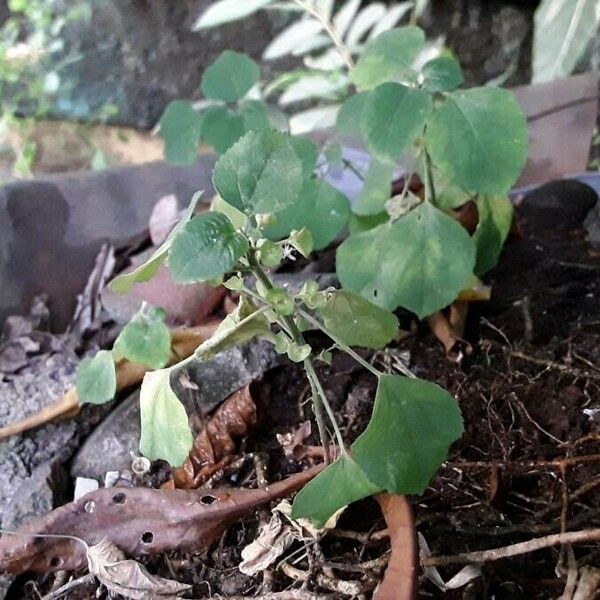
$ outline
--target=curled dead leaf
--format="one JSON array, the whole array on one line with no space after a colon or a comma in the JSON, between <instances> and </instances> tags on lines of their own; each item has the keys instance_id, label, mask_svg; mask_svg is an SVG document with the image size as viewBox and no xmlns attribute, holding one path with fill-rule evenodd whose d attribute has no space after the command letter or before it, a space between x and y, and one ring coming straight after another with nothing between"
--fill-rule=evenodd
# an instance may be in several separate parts
<instances>
[{"instance_id":1,"label":"curled dead leaf","mask_svg":"<svg viewBox=\"0 0 600 600\"><path fill-rule=\"evenodd\" d=\"M455 363L460 363L464 358L472 353L472 346L465 340L458 336L454 328L444 313L440 311L433 314L426 318L434 336L443 344L447 359Z\"/></svg>"},{"instance_id":2,"label":"curled dead leaf","mask_svg":"<svg viewBox=\"0 0 600 600\"><path fill-rule=\"evenodd\" d=\"M174 478L176 487L186 489L199 487L217 471L231 463L235 458L234 452L236 445L235 439L245 435L250 427L256 423L256 407L250 392L250 384L234 393L219 407L200 433L196 437L189 457L183 466L174 470Z\"/></svg>"}]
</instances>

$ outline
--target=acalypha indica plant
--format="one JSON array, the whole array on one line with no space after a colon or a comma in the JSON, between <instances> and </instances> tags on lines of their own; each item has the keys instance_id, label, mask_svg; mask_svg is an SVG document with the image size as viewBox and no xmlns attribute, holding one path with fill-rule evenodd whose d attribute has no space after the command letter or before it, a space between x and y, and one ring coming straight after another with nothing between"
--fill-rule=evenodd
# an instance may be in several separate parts
<instances>
[{"instance_id":1,"label":"acalypha indica plant","mask_svg":"<svg viewBox=\"0 0 600 600\"><path fill-rule=\"evenodd\" d=\"M401 306L422 318L447 306L495 265L510 226L512 211L507 194L522 170L527 152L527 126L512 93L492 87L459 89L464 79L458 62L447 53L415 69L415 61L425 42L421 29L410 26L389 30L369 42L355 65L350 52L343 52L347 74L355 92L343 104L336 123L340 133L360 136L373 157L359 199L351 206L346 197L315 174L320 153L313 141L277 130L269 120L267 107L259 100L244 99L261 77L257 64L246 56L227 51L203 74L202 91L214 103L200 110L180 100L170 104L160 123L168 157L177 163L195 159L198 140L210 141L222 154L212 176L218 195L211 211L195 214L198 193L181 222L145 264L111 282L114 290L126 293L134 283L150 279L164 262L176 282L221 284L240 294L239 306L189 358L166 369L171 345L162 310L144 306L122 331L113 348L81 362L76 378L81 402L101 403L110 400L115 392L114 358L125 357L155 370L146 374L141 389L141 452L150 459L164 459L176 467L183 463L192 447L192 435L185 410L170 386L171 377L190 361L206 360L228 347L259 337L272 341L276 351L303 365L311 390L315 419L324 449L338 447L325 470L296 496L293 515L324 523L338 508L382 490L402 494L421 494L448 454L449 446L463 434L463 424L456 400L438 385L417 378L402 365L397 374L384 374L352 348L382 349L396 338L399 324L392 311ZM358 439L348 448L314 367L315 361L329 358L307 343L304 332L318 329L330 339L332 348L347 353L379 380L371 420ZM311 280L296 294L275 285L269 273L294 251L306 256L329 245L350 225L350 234L337 249L336 265L340 288L321 290ZM407 188L390 200L390 183L401 158L425 182L425 198L414 197ZM478 205L479 225L472 236L450 216L451 209L470 199Z\"/></svg>"}]
</instances>

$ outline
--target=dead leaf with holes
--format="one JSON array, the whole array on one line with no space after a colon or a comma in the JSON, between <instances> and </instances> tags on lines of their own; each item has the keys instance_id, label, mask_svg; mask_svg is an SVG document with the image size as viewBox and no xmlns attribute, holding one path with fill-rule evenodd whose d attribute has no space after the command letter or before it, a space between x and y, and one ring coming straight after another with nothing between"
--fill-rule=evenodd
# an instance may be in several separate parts
<instances>
[{"instance_id":1,"label":"dead leaf with holes","mask_svg":"<svg viewBox=\"0 0 600 600\"><path fill-rule=\"evenodd\" d=\"M261 505L283 498L298 490L322 470L321 465L257 489L233 489L161 490L145 488L105 488L92 492L41 517L35 518L17 531L17 535L0 537L0 572L19 574L27 571L46 573L62 570L76 570L86 566L87 558L83 546L74 539L53 539L35 536L60 535L74 536L89 545L98 544L106 538L128 556L135 557L157 554L176 549L185 552L202 552L219 538L229 525Z\"/></svg>"},{"instance_id":2,"label":"dead leaf with holes","mask_svg":"<svg viewBox=\"0 0 600 600\"><path fill-rule=\"evenodd\" d=\"M105 537L97 544L87 548L87 560L89 572L95 576L108 590L112 594L119 594L124 597L133 600L176 600L182 593L190 591L192 586L150 574L144 566L134 560L126 560L124 553Z\"/></svg>"},{"instance_id":3,"label":"dead leaf with holes","mask_svg":"<svg viewBox=\"0 0 600 600\"><path fill-rule=\"evenodd\" d=\"M217 409L200 433L195 438L191 452L183 466L174 470L175 487L184 489L197 488L209 479L214 473L232 463L235 458L236 439L245 435L249 427L256 423L256 407L250 392L250 384L234 393Z\"/></svg>"}]
</instances>

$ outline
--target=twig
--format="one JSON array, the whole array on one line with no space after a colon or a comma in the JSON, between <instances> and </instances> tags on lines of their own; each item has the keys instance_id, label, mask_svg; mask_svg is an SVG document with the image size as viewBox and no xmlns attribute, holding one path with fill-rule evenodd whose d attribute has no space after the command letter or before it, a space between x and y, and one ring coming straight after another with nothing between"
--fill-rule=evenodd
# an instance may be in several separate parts
<instances>
[{"instance_id":1,"label":"twig","mask_svg":"<svg viewBox=\"0 0 600 600\"><path fill-rule=\"evenodd\" d=\"M540 550L558 545L596 542L600 541L600 528L586 530L554 534L503 547L482 551L468 552L455 555L424 557L421 562L425 566L442 566L490 562Z\"/></svg>"},{"instance_id":2,"label":"twig","mask_svg":"<svg viewBox=\"0 0 600 600\"><path fill-rule=\"evenodd\" d=\"M252 596L252 600L332 600L338 596L335 594L316 594L306 590L298 589L296 590L289 590L281 592L276 592L268 593L257 596ZM224 600L248 600L248 596L227 596L226 598L221 596L215 595L215 599L220 597Z\"/></svg>"},{"instance_id":3,"label":"twig","mask_svg":"<svg viewBox=\"0 0 600 600\"><path fill-rule=\"evenodd\" d=\"M593 600L596 596L596 592L600 583L600 571L597 569L589 567L585 567L581 569L580 580L576 591L573 597L573 600Z\"/></svg>"},{"instance_id":4,"label":"twig","mask_svg":"<svg viewBox=\"0 0 600 600\"><path fill-rule=\"evenodd\" d=\"M88 574L84 576L68 582L59 588L51 592L43 597L42 600L57 600L65 596L69 593L76 589L90 585L94 582L96 576L92 574Z\"/></svg>"}]
</instances>

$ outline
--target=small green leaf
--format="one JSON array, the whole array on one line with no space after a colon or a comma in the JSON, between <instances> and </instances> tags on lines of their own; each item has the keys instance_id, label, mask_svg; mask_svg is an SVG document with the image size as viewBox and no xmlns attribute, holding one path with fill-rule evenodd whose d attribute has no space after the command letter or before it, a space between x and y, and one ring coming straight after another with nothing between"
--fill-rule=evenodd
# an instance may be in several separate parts
<instances>
[{"instance_id":1,"label":"small green leaf","mask_svg":"<svg viewBox=\"0 0 600 600\"><path fill-rule=\"evenodd\" d=\"M322 527L334 513L353 502L380 492L382 488L372 483L351 456L345 454L330 465L309 483L302 488L295 498L292 509L292 519L305 518L312 520L317 526Z\"/></svg>"},{"instance_id":2,"label":"small green leaf","mask_svg":"<svg viewBox=\"0 0 600 600\"><path fill-rule=\"evenodd\" d=\"M254 304L242 296L236 309L223 320L213 335L196 349L195 354L200 360L207 360L219 353L233 346L240 345L258 336L272 337L272 333L269 322L264 314L258 311Z\"/></svg>"},{"instance_id":3,"label":"small green leaf","mask_svg":"<svg viewBox=\"0 0 600 600\"><path fill-rule=\"evenodd\" d=\"M454 398L440 387L430 382L393 375L381 375L379 382L371 420L366 429L352 445L352 452L355 460L371 481L389 492L401 494L421 494L440 466L447 458L450 445L462 436L463 426L460 410Z\"/></svg>"},{"instance_id":4,"label":"small green leaf","mask_svg":"<svg viewBox=\"0 0 600 600\"><path fill-rule=\"evenodd\" d=\"M221 106L211 106L202 111L203 118L201 132L201 137L203 141L211 146L221 155L225 152L244 135L246 130L243 116L237 114L225 107Z\"/></svg>"},{"instance_id":5,"label":"small green leaf","mask_svg":"<svg viewBox=\"0 0 600 600\"><path fill-rule=\"evenodd\" d=\"M368 43L366 48L350 75L351 81L360 89L367 90L375 87L380 84L398 79L405 80L413 80L415 75L411 66L419 54L425 42L424 32L420 28L412 26L408 26L388 31L383 33Z\"/></svg>"},{"instance_id":6,"label":"small green leaf","mask_svg":"<svg viewBox=\"0 0 600 600\"><path fill-rule=\"evenodd\" d=\"M430 92L448 92L453 90L460 86L464 81L464 77L459 63L454 57L445 55L435 58L426 63L423 67L421 74L423 78L423 87Z\"/></svg>"},{"instance_id":7,"label":"small green leaf","mask_svg":"<svg viewBox=\"0 0 600 600\"><path fill-rule=\"evenodd\" d=\"M211 28L249 16L268 4L274 0L242 0L220 0L211 3L194 24L192 28L194 31Z\"/></svg>"},{"instance_id":8,"label":"small green leaf","mask_svg":"<svg viewBox=\"0 0 600 600\"><path fill-rule=\"evenodd\" d=\"M476 263L474 271L477 276L482 276L496 265L504 243L511 228L513 216L513 205L507 197L501 196L494 197L482 196L476 200L479 214L479 224L472 237L475 244L477 254Z\"/></svg>"},{"instance_id":9,"label":"small green leaf","mask_svg":"<svg viewBox=\"0 0 600 600\"><path fill-rule=\"evenodd\" d=\"M257 243L259 261L265 266L272 268L278 266L281 262L283 258L283 251L281 247L270 240L262 239Z\"/></svg>"},{"instance_id":10,"label":"small green leaf","mask_svg":"<svg viewBox=\"0 0 600 600\"><path fill-rule=\"evenodd\" d=\"M301 229L292 231L288 240L289 245L296 249L300 254L306 258L308 258L314 247L313 239L309 229L305 227Z\"/></svg>"},{"instance_id":11,"label":"small green leaf","mask_svg":"<svg viewBox=\"0 0 600 600\"><path fill-rule=\"evenodd\" d=\"M298 363L303 362L310 354L312 350L311 346L307 344L299 345L293 342L288 345L287 351L287 355L289 359L293 362Z\"/></svg>"},{"instance_id":12,"label":"small green leaf","mask_svg":"<svg viewBox=\"0 0 600 600\"><path fill-rule=\"evenodd\" d=\"M116 392L116 373L112 353L105 350L101 350L93 358L84 358L78 366L76 374L76 388L80 404L90 403L91 404L102 404L113 399Z\"/></svg>"},{"instance_id":13,"label":"small green leaf","mask_svg":"<svg viewBox=\"0 0 600 600\"><path fill-rule=\"evenodd\" d=\"M227 216L236 230L242 229L245 226L247 219L246 215L225 201L218 195L216 195L211 204L210 211L219 212Z\"/></svg>"},{"instance_id":14,"label":"small green leaf","mask_svg":"<svg viewBox=\"0 0 600 600\"><path fill-rule=\"evenodd\" d=\"M233 269L238 259L246 252L248 245L246 238L241 234L235 231L231 222L224 214L216 212L209 212L197 216L188 222L174 238L168 257L168 265L174 281L178 283L190 283L208 280L220 276Z\"/></svg>"},{"instance_id":15,"label":"small green leaf","mask_svg":"<svg viewBox=\"0 0 600 600\"><path fill-rule=\"evenodd\" d=\"M130 291L134 283L146 281L150 280L156 273L161 265L167 257L175 236L192 217L195 212L196 207L202 196L202 192L197 192L193 197L184 215L179 223L173 229L165 241L152 255L147 261L131 272L119 275L110 283L110 287L114 292L124 294Z\"/></svg>"},{"instance_id":16,"label":"small green leaf","mask_svg":"<svg viewBox=\"0 0 600 600\"><path fill-rule=\"evenodd\" d=\"M143 380L140 393L141 431L140 452L150 460L165 459L172 467L179 467L186 461L193 444L193 439L185 409L171 388L170 381L170 371L166 369L146 373Z\"/></svg>"},{"instance_id":17,"label":"small green leaf","mask_svg":"<svg viewBox=\"0 0 600 600\"><path fill-rule=\"evenodd\" d=\"M256 62L244 54L229 50L225 50L212 65L205 70L201 82L201 88L205 97L226 102L235 102L243 98L250 89L260 79L260 69Z\"/></svg>"},{"instance_id":18,"label":"small green leaf","mask_svg":"<svg viewBox=\"0 0 600 600\"><path fill-rule=\"evenodd\" d=\"M244 124L245 132L258 129L267 129L271 127L268 116L267 107L264 102L257 100L248 100L241 103L239 108Z\"/></svg>"},{"instance_id":19,"label":"small green leaf","mask_svg":"<svg viewBox=\"0 0 600 600\"><path fill-rule=\"evenodd\" d=\"M307 137L295 135L290 138L293 147L297 155L300 159L302 163L302 169L304 178L309 178L315 169L318 157L318 149L315 143Z\"/></svg>"},{"instance_id":20,"label":"small green leaf","mask_svg":"<svg viewBox=\"0 0 600 600\"><path fill-rule=\"evenodd\" d=\"M454 300L471 277L475 261L475 250L473 242L463 227L426 201L397 221L384 224L365 232L349 237L337 250L337 274L343 286L363 296L379 306L392 310L399 306L409 309L422 318L446 306Z\"/></svg>"},{"instance_id":21,"label":"small green leaf","mask_svg":"<svg viewBox=\"0 0 600 600\"><path fill-rule=\"evenodd\" d=\"M369 150L381 161L392 162L399 158L415 139L422 135L425 122L432 109L432 102L430 94L422 90L408 87L397 83L384 83L373 90L366 99L361 116L361 127L363 138Z\"/></svg>"},{"instance_id":22,"label":"small green leaf","mask_svg":"<svg viewBox=\"0 0 600 600\"><path fill-rule=\"evenodd\" d=\"M326 144L323 152L325 159L329 165L338 166L343 164L343 149L340 143L337 139L333 139Z\"/></svg>"},{"instance_id":23,"label":"small green leaf","mask_svg":"<svg viewBox=\"0 0 600 600\"><path fill-rule=\"evenodd\" d=\"M198 158L197 151L201 133L203 118L201 114L193 108L192 103L176 100L169 103L159 122L160 128L159 132L165 144L165 157L167 161L175 165L182 166L193 164Z\"/></svg>"},{"instance_id":24,"label":"small green leaf","mask_svg":"<svg viewBox=\"0 0 600 600\"><path fill-rule=\"evenodd\" d=\"M275 287L267 290L265 296L266 301L273 306L277 313L286 316L293 314L294 310L294 302L291 296L283 289Z\"/></svg>"},{"instance_id":25,"label":"small green leaf","mask_svg":"<svg viewBox=\"0 0 600 600\"><path fill-rule=\"evenodd\" d=\"M366 100L369 94L366 92L360 92L349 97L342 105L338 113L336 123L336 128L339 134L358 137L361 133L360 124L362 111Z\"/></svg>"},{"instance_id":26,"label":"small green leaf","mask_svg":"<svg viewBox=\"0 0 600 600\"><path fill-rule=\"evenodd\" d=\"M318 310L326 328L348 345L376 349L382 348L394 339L398 332L399 326L398 320L394 314L373 304L364 298L345 290L325 292L326 304Z\"/></svg>"},{"instance_id":27,"label":"small green leaf","mask_svg":"<svg viewBox=\"0 0 600 600\"><path fill-rule=\"evenodd\" d=\"M425 143L433 161L443 174L470 192L494 195L506 194L519 176L525 163L527 155L528 137L526 120L513 94L503 89L484 87L449 93L443 103L432 115L427 124Z\"/></svg>"},{"instance_id":28,"label":"small green leaf","mask_svg":"<svg viewBox=\"0 0 600 600\"><path fill-rule=\"evenodd\" d=\"M383 211L386 203L391 198L392 180L395 168L394 164L389 162L381 162L374 157L370 164L360 193L352 209L355 214L362 216L376 215Z\"/></svg>"},{"instance_id":29,"label":"small green leaf","mask_svg":"<svg viewBox=\"0 0 600 600\"><path fill-rule=\"evenodd\" d=\"M113 352L116 356L126 358L132 362L141 364L152 369L158 369L164 367L170 358L171 350L171 339L169 330L164 322L165 314L163 310L143 307L123 329L115 341Z\"/></svg>"},{"instance_id":30,"label":"small green leaf","mask_svg":"<svg viewBox=\"0 0 600 600\"><path fill-rule=\"evenodd\" d=\"M214 169L213 178L215 186L223 199L247 215L278 211L295 202L303 184L303 163L296 152L289 135L272 130L250 131L222 156Z\"/></svg>"},{"instance_id":31,"label":"small green leaf","mask_svg":"<svg viewBox=\"0 0 600 600\"><path fill-rule=\"evenodd\" d=\"M304 226L310 231L314 245L314 249L319 250L325 247L333 241L341 231L348 220L350 213L350 205L347 197L322 179L311 179L306 181L297 201L289 207L275 214L276 222L263 230L266 236L276 240L284 238L294 229L299 230Z\"/></svg>"}]
</instances>

